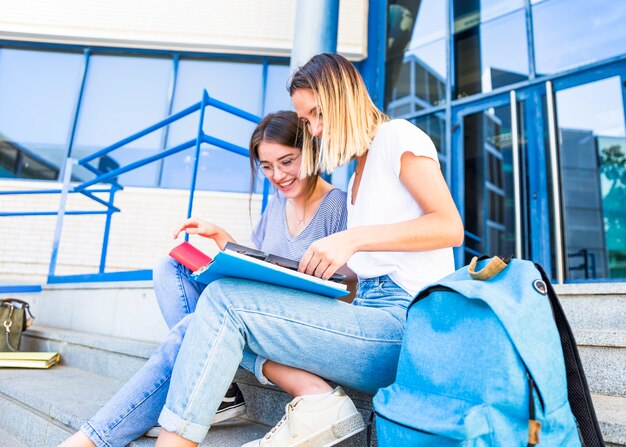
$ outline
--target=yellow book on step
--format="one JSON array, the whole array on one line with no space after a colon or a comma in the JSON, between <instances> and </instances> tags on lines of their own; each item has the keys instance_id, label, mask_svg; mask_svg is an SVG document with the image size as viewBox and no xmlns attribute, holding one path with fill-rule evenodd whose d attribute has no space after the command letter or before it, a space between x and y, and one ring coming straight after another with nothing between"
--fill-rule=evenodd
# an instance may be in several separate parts
<instances>
[{"instance_id":1,"label":"yellow book on step","mask_svg":"<svg viewBox=\"0 0 626 447\"><path fill-rule=\"evenodd\" d=\"M56 352L0 352L0 368L25 368L46 369L60 361L60 354Z\"/></svg>"}]
</instances>

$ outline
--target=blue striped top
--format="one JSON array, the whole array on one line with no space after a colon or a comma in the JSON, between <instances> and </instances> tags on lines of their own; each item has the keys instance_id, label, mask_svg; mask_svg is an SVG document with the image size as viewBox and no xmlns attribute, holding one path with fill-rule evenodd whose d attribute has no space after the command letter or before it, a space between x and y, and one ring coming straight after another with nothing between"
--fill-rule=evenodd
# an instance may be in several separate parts
<instances>
[{"instance_id":1,"label":"blue striped top","mask_svg":"<svg viewBox=\"0 0 626 447\"><path fill-rule=\"evenodd\" d=\"M311 244L316 240L339 231L345 230L347 223L347 194L339 189L332 189L322 200L317 211L306 227L301 233L293 238L289 232L286 219L286 197L277 194L268 204L257 226L252 235L252 240L258 249L280 256L296 260L300 259Z\"/></svg>"}]
</instances>

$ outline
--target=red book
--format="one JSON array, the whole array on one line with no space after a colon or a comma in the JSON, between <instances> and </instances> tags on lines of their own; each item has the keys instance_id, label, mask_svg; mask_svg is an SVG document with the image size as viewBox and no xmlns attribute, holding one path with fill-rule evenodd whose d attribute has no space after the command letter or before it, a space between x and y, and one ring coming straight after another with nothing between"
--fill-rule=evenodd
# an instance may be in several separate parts
<instances>
[{"instance_id":1,"label":"red book","mask_svg":"<svg viewBox=\"0 0 626 447\"><path fill-rule=\"evenodd\" d=\"M184 242L173 248L169 254L173 258L183 265L190 269L193 273L196 271L212 262L212 258L208 256L187 242Z\"/></svg>"}]
</instances>

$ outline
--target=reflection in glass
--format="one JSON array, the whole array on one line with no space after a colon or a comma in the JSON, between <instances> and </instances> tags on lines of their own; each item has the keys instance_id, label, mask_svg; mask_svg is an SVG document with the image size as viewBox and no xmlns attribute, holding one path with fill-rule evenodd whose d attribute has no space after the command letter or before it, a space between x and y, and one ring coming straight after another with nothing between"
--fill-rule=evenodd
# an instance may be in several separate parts
<instances>
[{"instance_id":1,"label":"reflection in glass","mask_svg":"<svg viewBox=\"0 0 626 447\"><path fill-rule=\"evenodd\" d=\"M485 22L513 11L524 8L524 0L453 0L454 22L454 32L458 33L477 26L480 22Z\"/></svg>"},{"instance_id":2,"label":"reflection in glass","mask_svg":"<svg viewBox=\"0 0 626 447\"><path fill-rule=\"evenodd\" d=\"M409 120L427 134L432 140L438 152L439 157L440 168L444 177L447 177L447 159L446 155L448 152L445 135L446 135L445 117L445 113L438 113L430 115L423 116Z\"/></svg>"},{"instance_id":3,"label":"reflection in glass","mask_svg":"<svg viewBox=\"0 0 626 447\"><path fill-rule=\"evenodd\" d=\"M403 59L395 84L388 93L387 100L387 112L392 116L397 117L413 114L425 108L445 103L445 40L442 39L409 51L403 54Z\"/></svg>"},{"instance_id":4,"label":"reflection in glass","mask_svg":"<svg viewBox=\"0 0 626 447\"><path fill-rule=\"evenodd\" d=\"M32 51L0 48L0 177L56 180L68 151L68 141L85 57L80 54L40 51Z\"/></svg>"},{"instance_id":5,"label":"reflection in glass","mask_svg":"<svg viewBox=\"0 0 626 447\"><path fill-rule=\"evenodd\" d=\"M446 146L445 129L445 115L441 113L424 116L409 120L427 134L432 140L439 154L446 154L448 151Z\"/></svg>"},{"instance_id":6,"label":"reflection in glass","mask_svg":"<svg viewBox=\"0 0 626 447\"><path fill-rule=\"evenodd\" d=\"M563 215L564 219L565 273L567 279L610 278L626 278L626 177L626 137L621 82L618 76L556 92L556 99L559 133Z\"/></svg>"},{"instance_id":7,"label":"reflection in glass","mask_svg":"<svg viewBox=\"0 0 626 447\"><path fill-rule=\"evenodd\" d=\"M466 233L465 244L465 263L469 262L474 255L495 254L506 255L515 253L515 207L523 205L514 203L510 105L504 105L464 117L463 125L464 163L464 189L465 193L464 220ZM523 108L520 103L519 116L523 116ZM525 138L521 134L519 140L524 142ZM520 178L524 178L523 172L524 168L520 166L522 170Z\"/></svg>"},{"instance_id":8,"label":"reflection in glass","mask_svg":"<svg viewBox=\"0 0 626 447\"><path fill-rule=\"evenodd\" d=\"M84 157L125 138L165 118L167 111L168 90L172 73L172 60L153 58L99 55L95 55L90 58L88 74L72 156L76 158ZM105 172L155 154L161 149L163 128L145 136L103 157L94 163L101 171ZM118 179L121 184L132 186L155 186L157 178L159 163L153 163L123 175ZM73 172L82 179L92 178L93 174L79 168Z\"/></svg>"},{"instance_id":9,"label":"reflection in glass","mask_svg":"<svg viewBox=\"0 0 626 447\"><path fill-rule=\"evenodd\" d=\"M494 89L528 79L529 70L525 15L524 11L519 11L492 21L468 28L454 35L456 78L456 97L460 98L477 93L488 92Z\"/></svg>"},{"instance_id":10,"label":"reflection in glass","mask_svg":"<svg viewBox=\"0 0 626 447\"><path fill-rule=\"evenodd\" d=\"M444 101L445 97L446 54L445 37L447 26L445 2L434 0L416 0L407 2L390 1L388 13L388 41L386 68L386 87L385 98L388 112L394 116L409 114L429 105L436 105Z\"/></svg>"},{"instance_id":11,"label":"reflection in glass","mask_svg":"<svg viewBox=\"0 0 626 447\"><path fill-rule=\"evenodd\" d=\"M173 110L177 112L201 100L203 88L207 90L209 96L259 116L262 111L262 65L258 63L244 62L197 60L181 60L180 64ZM197 182L197 188L205 190L243 192L249 191L250 179L248 158L204 143L201 148ZM205 112L203 127L205 134L240 146L247 149L250 136L255 126L254 124L209 106ZM194 147L164 160L161 185L170 188L189 188L193 170ZM168 138L168 149L197 136L199 112L192 115L171 125Z\"/></svg>"},{"instance_id":12,"label":"reflection in glass","mask_svg":"<svg viewBox=\"0 0 626 447\"><path fill-rule=\"evenodd\" d=\"M553 73L574 67L626 53L626 1L598 0L592 2L584 0L551 0L533 6L532 11L537 73L542 74Z\"/></svg>"}]
</instances>

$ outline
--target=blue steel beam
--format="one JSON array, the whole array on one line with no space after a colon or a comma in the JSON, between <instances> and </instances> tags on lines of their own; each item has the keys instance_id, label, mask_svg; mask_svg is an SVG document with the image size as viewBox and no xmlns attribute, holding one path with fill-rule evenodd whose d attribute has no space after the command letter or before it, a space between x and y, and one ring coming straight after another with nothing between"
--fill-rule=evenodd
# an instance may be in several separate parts
<instances>
[{"instance_id":1,"label":"blue steel beam","mask_svg":"<svg viewBox=\"0 0 626 447\"><path fill-rule=\"evenodd\" d=\"M203 93L207 95L206 104L217 108L234 115L252 122L256 124L261 121L261 118L255 115L215 99L209 96L205 89Z\"/></svg>"},{"instance_id":2,"label":"blue steel beam","mask_svg":"<svg viewBox=\"0 0 626 447\"><path fill-rule=\"evenodd\" d=\"M150 157L148 157L128 165L111 171L94 179L82 183L74 188L75 191L79 191L84 189L91 185L109 180L109 179L138 168L176 153L189 148L196 144L196 139L192 139L173 148Z\"/></svg>"},{"instance_id":3,"label":"blue steel beam","mask_svg":"<svg viewBox=\"0 0 626 447\"><path fill-rule=\"evenodd\" d=\"M199 102L195 104L143 130L97 152L79 160L78 163L82 165L90 161L100 157L131 142L140 138L152 132L192 113L200 109L201 103Z\"/></svg>"},{"instance_id":4,"label":"blue steel beam","mask_svg":"<svg viewBox=\"0 0 626 447\"><path fill-rule=\"evenodd\" d=\"M44 212L0 212L0 216L10 216L14 217L17 216L38 216L57 215L59 211L46 211ZM107 214L107 211L66 211L65 214L68 215L103 215Z\"/></svg>"},{"instance_id":5,"label":"blue steel beam","mask_svg":"<svg viewBox=\"0 0 626 447\"><path fill-rule=\"evenodd\" d=\"M70 193L76 192L80 193L93 200L107 207L107 209L113 210L115 212L120 212L120 209L112 205L112 202L108 202L90 193L90 191L82 190L78 191L70 191ZM107 191L107 192L112 193L117 188L110 188L112 189Z\"/></svg>"},{"instance_id":6,"label":"blue steel beam","mask_svg":"<svg viewBox=\"0 0 626 447\"><path fill-rule=\"evenodd\" d=\"M217 138L209 136L205 134L201 134L202 141L207 143L221 148L234 153L247 157L249 156L249 150L240 146L233 144Z\"/></svg>"},{"instance_id":7,"label":"blue steel beam","mask_svg":"<svg viewBox=\"0 0 626 447\"><path fill-rule=\"evenodd\" d=\"M71 129L67 147L66 159L71 158L80 114L85 90L87 77L89 72L89 68L91 55L91 49L85 49L83 53L84 60L82 76L79 89L77 94L73 117L72 118ZM59 182L64 178L64 172L59 172Z\"/></svg>"},{"instance_id":8,"label":"blue steel beam","mask_svg":"<svg viewBox=\"0 0 626 447\"><path fill-rule=\"evenodd\" d=\"M9 191L0 191L0 195L24 195L47 194L57 194L63 191L60 189L53 189L49 190L31 190ZM107 189L91 189L93 190L86 190L91 193L107 193L111 190ZM69 193L75 193L79 191L69 191Z\"/></svg>"},{"instance_id":9,"label":"blue steel beam","mask_svg":"<svg viewBox=\"0 0 626 447\"><path fill-rule=\"evenodd\" d=\"M145 280L152 280L152 270L138 270L134 271L113 272L107 273L87 274L77 275L48 275L48 284L72 283L81 282L109 282Z\"/></svg>"},{"instance_id":10,"label":"blue steel beam","mask_svg":"<svg viewBox=\"0 0 626 447\"><path fill-rule=\"evenodd\" d=\"M193 207L193 203L196 185L201 146L204 133L203 132L203 126L206 107L209 99L208 93L205 88L202 97L200 114L195 142L194 163L190 185L190 192L189 196L187 218L191 217ZM186 231L185 236L185 242L189 240L189 235Z\"/></svg>"}]
</instances>

